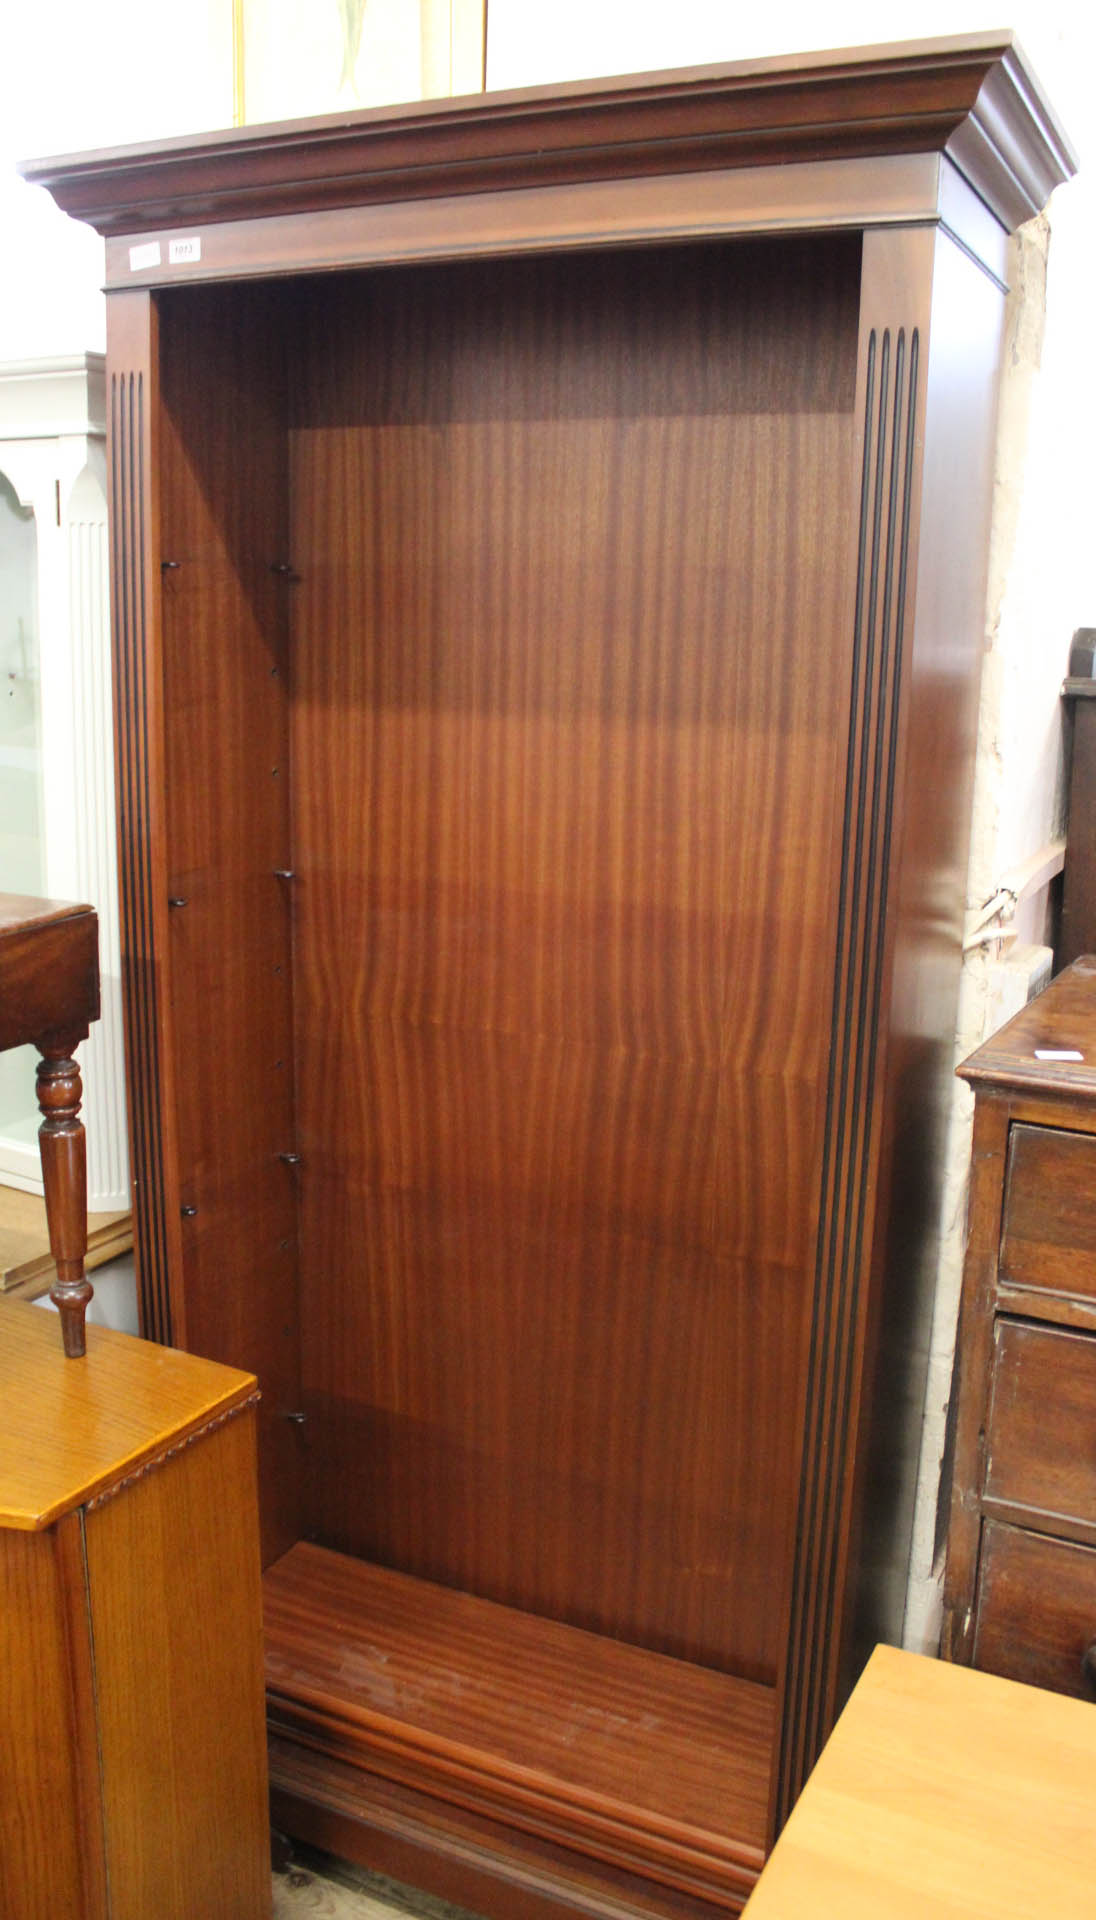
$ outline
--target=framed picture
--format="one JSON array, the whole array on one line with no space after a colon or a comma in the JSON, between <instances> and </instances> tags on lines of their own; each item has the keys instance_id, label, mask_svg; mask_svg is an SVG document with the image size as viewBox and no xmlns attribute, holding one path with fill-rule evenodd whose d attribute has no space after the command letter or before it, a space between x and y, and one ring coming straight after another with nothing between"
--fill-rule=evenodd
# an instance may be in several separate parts
<instances>
[{"instance_id":1,"label":"framed picture","mask_svg":"<svg viewBox=\"0 0 1096 1920\"><path fill-rule=\"evenodd\" d=\"M233 0L235 121L239 124L288 119L353 108L480 91L483 87L486 37L486 0Z\"/></svg>"}]
</instances>

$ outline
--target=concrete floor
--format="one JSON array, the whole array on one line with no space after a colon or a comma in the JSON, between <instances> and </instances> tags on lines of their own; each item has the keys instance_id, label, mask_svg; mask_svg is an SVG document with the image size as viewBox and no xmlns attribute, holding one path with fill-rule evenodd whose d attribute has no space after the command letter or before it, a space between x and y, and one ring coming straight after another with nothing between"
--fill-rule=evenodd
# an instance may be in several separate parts
<instances>
[{"instance_id":1,"label":"concrete floor","mask_svg":"<svg viewBox=\"0 0 1096 1920\"><path fill-rule=\"evenodd\" d=\"M274 1900L273 1907L274 1920L356 1920L476 1920L476 1917L435 1898L397 1884L330 1856L294 1846L288 1863L273 1875Z\"/></svg>"}]
</instances>

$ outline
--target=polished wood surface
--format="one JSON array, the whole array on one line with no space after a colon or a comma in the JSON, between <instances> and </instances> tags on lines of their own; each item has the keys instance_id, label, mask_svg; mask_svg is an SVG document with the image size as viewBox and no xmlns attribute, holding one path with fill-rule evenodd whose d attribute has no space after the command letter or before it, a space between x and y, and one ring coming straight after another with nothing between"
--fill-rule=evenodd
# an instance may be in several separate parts
<instances>
[{"instance_id":1,"label":"polished wood surface","mask_svg":"<svg viewBox=\"0 0 1096 1920\"><path fill-rule=\"evenodd\" d=\"M1082 956L1053 982L1053 989L1042 993L963 1063L960 1073L975 1089L999 1087L1033 1095L1051 1094L1064 1127L1070 1123L1067 1103L1075 1099L1086 1115L1096 1094L1096 956Z\"/></svg>"},{"instance_id":2,"label":"polished wood surface","mask_svg":"<svg viewBox=\"0 0 1096 1920\"><path fill-rule=\"evenodd\" d=\"M429 1784L441 1804L467 1806L533 1834L564 1829L579 1852L642 1872L698 1897L737 1905L760 1868L766 1828L773 1697L769 1690L381 1569L301 1543L264 1578L267 1680L272 1729L308 1743L313 1730L338 1726L340 1755L371 1775L421 1788Z\"/></svg>"},{"instance_id":3,"label":"polished wood surface","mask_svg":"<svg viewBox=\"0 0 1096 1920\"><path fill-rule=\"evenodd\" d=\"M6 1920L150 1920L191 1920L198 1912L229 1920L265 1920L270 1906L252 1377L93 1326L86 1363L75 1368L59 1350L50 1315L10 1300L0 1311L0 1744L19 1764L0 1799L0 1912Z\"/></svg>"},{"instance_id":4,"label":"polished wood surface","mask_svg":"<svg viewBox=\"0 0 1096 1920\"><path fill-rule=\"evenodd\" d=\"M1056 1529L1096 1543L1096 1344L1085 1334L1058 1328L1033 1326L1000 1318L996 1328L993 1393L990 1410L983 1498L987 1507L1025 1509L1032 1520L1041 1512L1055 1517Z\"/></svg>"},{"instance_id":5,"label":"polished wood surface","mask_svg":"<svg viewBox=\"0 0 1096 1920\"><path fill-rule=\"evenodd\" d=\"M945 225L1004 290L1006 271L1006 232L949 162L934 154L918 153L833 161L594 181L333 209L309 214L230 220L201 228L201 263L171 266L138 272L131 267L131 237L106 240L107 286L121 290L137 282L176 285L344 268L611 248L728 236Z\"/></svg>"},{"instance_id":6,"label":"polished wood surface","mask_svg":"<svg viewBox=\"0 0 1096 1920\"><path fill-rule=\"evenodd\" d=\"M970 796L993 460L992 388L1000 338L1001 302L991 281L940 233L921 230L864 235L857 412L863 425L856 603L851 616L857 643L840 893L834 907L837 956L818 1257L815 1266L777 1791L778 1816L790 1808L833 1717L872 1645L901 1633L937 1261L938 1211L930 1196L943 1161L952 1089L951 1035L958 987Z\"/></svg>"},{"instance_id":7,"label":"polished wood surface","mask_svg":"<svg viewBox=\"0 0 1096 1920\"><path fill-rule=\"evenodd\" d=\"M302 1533L432 1583L431 1671L444 1671L444 1604L454 1588L526 1614L539 1631L593 1631L639 1660L679 1659L722 1686L764 1682L775 1705L770 1829L791 1805L848 1683L866 1620L885 1638L901 1617L958 955L1005 228L1070 167L1056 126L1004 37L564 90L63 163L50 179L110 231L119 713L130 1045L145 1326L258 1366L268 1391L267 1539ZM311 1835L421 1866L423 1882L499 1914L680 1915L735 1905L744 1887L673 1880L658 1822L621 1771L628 1859L592 1858L581 1804L539 1808L519 1833L498 1805L458 1804L406 1725L393 1735L416 1762L398 1781L351 1760L332 1674L329 1714L288 1698L277 1741L279 1806ZM300 1201L300 1396L295 1395L295 1289L285 1205ZM539 1734L514 1682L532 1768ZM292 1006L293 1094L282 1038ZM156 257L128 252L143 223Z\"/></svg>"},{"instance_id":8,"label":"polished wood surface","mask_svg":"<svg viewBox=\"0 0 1096 1920\"><path fill-rule=\"evenodd\" d=\"M954 1446L940 1653L946 1658L969 1660L974 1626L973 1606L983 1523L977 1496L984 1463L984 1421L992 1380L993 1324L998 1249L1009 1130L1008 1097L989 1088L975 1101L967 1224L968 1233L952 1385Z\"/></svg>"},{"instance_id":9,"label":"polished wood surface","mask_svg":"<svg viewBox=\"0 0 1096 1920\"><path fill-rule=\"evenodd\" d=\"M43 1121L38 1134L51 1253L57 1274L50 1295L59 1312L64 1351L69 1358L82 1358L86 1352L85 1315L93 1290L85 1275L87 1228L85 1131L79 1117L83 1083L72 1055L99 1015L98 921L91 908L5 895L0 896L0 1050L31 1041L42 1056L37 1068L36 1093Z\"/></svg>"},{"instance_id":10,"label":"polished wood surface","mask_svg":"<svg viewBox=\"0 0 1096 1920\"><path fill-rule=\"evenodd\" d=\"M861 1304L864 1350L859 1432L854 1447L858 1487L849 1504L849 1566L854 1570L854 1625L829 1717L875 1642L893 1638L905 1605L907 1566L892 1542L909 1536L916 1495L928 1351L939 1268L939 1213L927 1196L945 1161L953 1103L953 1035L962 961L957 931L964 914L996 437L993 401L1004 311L996 291L967 255L938 232L931 237L931 276L915 256L929 236L907 236L902 271L911 278L908 312L916 319L914 287L929 288L927 316L909 347L920 359L925 389L912 477L905 619L913 634L898 668L899 704L892 716L898 776L881 835L892 864L882 889L893 927L879 978L886 1035L875 1043L887 1062L876 1108L882 1198L873 1225L870 1286ZM878 268L883 284L897 257L896 249Z\"/></svg>"},{"instance_id":11,"label":"polished wood surface","mask_svg":"<svg viewBox=\"0 0 1096 1920\"><path fill-rule=\"evenodd\" d=\"M853 1436L841 1409L859 1406L868 1295L861 1282L875 1226L872 1204L886 1079L879 1071L881 994L898 920L886 912L891 875L891 826L901 778L896 722L913 651L906 613L924 426L926 363L920 347L929 330L929 231L864 239L857 349L858 478L855 585L847 616L853 643L838 873L830 909L835 968L829 1015L830 1065L821 1138L816 1256L810 1274L810 1336L801 1387L804 1429L786 1601L788 1653L782 1679L780 1759L774 1778L774 1813L777 1823L790 1807L836 1709L840 1650L848 1644L849 1593L845 1577L853 1522Z\"/></svg>"},{"instance_id":12,"label":"polished wood surface","mask_svg":"<svg viewBox=\"0 0 1096 1920\"><path fill-rule=\"evenodd\" d=\"M56 1533L12 1532L5 1523L0 1529L0 1728L6 1758L4 1788L0 1795L0 1915L3 1920L50 1920L61 1914L76 1920L106 1920L102 1826L93 1795L88 1796L87 1729L91 1729L91 1755L94 1760L94 1719L90 1667L79 1655L83 1642L66 1624L75 1602L67 1583L68 1561Z\"/></svg>"},{"instance_id":13,"label":"polished wood surface","mask_svg":"<svg viewBox=\"0 0 1096 1920\"><path fill-rule=\"evenodd\" d=\"M151 1338L170 1342L174 1316L182 1322L181 1228L170 1017L169 905L165 834L163 673L161 648L159 315L147 292L127 292L111 300L108 311L108 458L110 485L112 664L119 829L120 926L131 1178L135 1196L136 1266L142 1330Z\"/></svg>"},{"instance_id":14,"label":"polished wood surface","mask_svg":"<svg viewBox=\"0 0 1096 1920\"><path fill-rule=\"evenodd\" d=\"M302 1349L315 1527L327 1544L651 1647L771 1682L779 1656L774 1596L786 1547L804 1266L809 1262L829 973L817 958L834 887L847 648L798 671L803 631L836 619L848 586L841 531L851 466L856 244L650 256L639 288L627 259L451 271L340 285L309 329L293 439L296 859L301 869L295 955L303 1247L327 1283L310 1296ZM794 896L768 851L777 843L797 869ZM779 332L788 352L776 368L766 342ZM765 646L748 640L764 608Z\"/></svg>"},{"instance_id":15,"label":"polished wood surface","mask_svg":"<svg viewBox=\"0 0 1096 1920\"><path fill-rule=\"evenodd\" d=\"M1091 1815L1096 1765L1096 1715L1079 1703L998 1678L880 1646L855 1690L746 1908L748 1920L915 1920L1032 1920L1052 1913L1056 1920L1089 1920L1096 1881L1096 1839Z\"/></svg>"},{"instance_id":16,"label":"polished wood surface","mask_svg":"<svg viewBox=\"0 0 1096 1920\"><path fill-rule=\"evenodd\" d=\"M349 114L24 164L25 177L48 188L65 210L109 235L287 213L309 215L326 207L459 193L489 193L524 184L702 171L721 165L777 164L931 150L949 154L1002 224L1013 226L1041 209L1054 185L1076 165L1068 140L1011 33L994 33L747 61L677 73L637 75Z\"/></svg>"},{"instance_id":17,"label":"polished wood surface","mask_svg":"<svg viewBox=\"0 0 1096 1920\"><path fill-rule=\"evenodd\" d=\"M1051 1138L1040 1128L1017 1125L1011 1131L1007 1177L1005 1220L1000 1252L999 1283L1043 1289L1072 1296L1096 1297L1096 1137L1056 1130Z\"/></svg>"},{"instance_id":18,"label":"polished wood surface","mask_svg":"<svg viewBox=\"0 0 1096 1920\"><path fill-rule=\"evenodd\" d=\"M1077 961L959 1069L976 1088L969 1241L964 1276L956 1370L956 1433L942 1643L946 1655L1073 1692L1096 1692L1096 1678L1082 1675L1080 1659L1096 1638L1096 1593L1091 1570L1096 1539L1096 1319L1090 1281L1092 1228L1088 1176L1096 1146L1096 960ZM1065 1051L1066 1059L1037 1057Z\"/></svg>"},{"instance_id":19,"label":"polished wood surface","mask_svg":"<svg viewBox=\"0 0 1096 1920\"><path fill-rule=\"evenodd\" d=\"M23 1302L0 1301L0 1398L5 1408L0 1466L0 1526L37 1531L80 1506L121 1473L139 1469L184 1435L249 1399L254 1390L253 1377L100 1326L88 1327L88 1367L66 1367L51 1316Z\"/></svg>"},{"instance_id":20,"label":"polished wood surface","mask_svg":"<svg viewBox=\"0 0 1096 1920\"><path fill-rule=\"evenodd\" d=\"M491 1920L641 1920L726 1920L727 1913L740 1911L747 1886L728 1900L725 1888L711 1899L667 1885L665 1881L573 1848L555 1823L535 1832L371 1775L340 1759L330 1729L316 1746L272 1733L270 1742L272 1819L278 1830Z\"/></svg>"},{"instance_id":21,"label":"polished wood surface","mask_svg":"<svg viewBox=\"0 0 1096 1920\"><path fill-rule=\"evenodd\" d=\"M162 309L161 487L164 536L161 598L169 964L179 1186L181 1269L173 1336L194 1351L256 1371L264 1387L260 1421L265 1559L283 1553L303 1528L297 1493L302 1439L286 1416L300 1410L296 1184L294 1119L291 944L295 889L291 838L287 626L293 584L286 513L285 334L271 324L272 298L266 291L230 299L216 288Z\"/></svg>"},{"instance_id":22,"label":"polished wood surface","mask_svg":"<svg viewBox=\"0 0 1096 1920\"><path fill-rule=\"evenodd\" d=\"M95 1624L96 1686L104 1820L110 1839L111 1920L252 1920L270 1914L270 1886L254 1412L221 1424L118 1497L94 1505L85 1518L88 1598Z\"/></svg>"},{"instance_id":23,"label":"polished wood surface","mask_svg":"<svg viewBox=\"0 0 1096 1920\"><path fill-rule=\"evenodd\" d=\"M987 1520L983 1532L977 1617L973 1649L973 1663L984 1670L1093 1701L1096 1690L1096 1551L1089 1547Z\"/></svg>"},{"instance_id":24,"label":"polished wood surface","mask_svg":"<svg viewBox=\"0 0 1096 1920\"><path fill-rule=\"evenodd\" d=\"M53 1036L86 1038L91 1023L99 1017L98 941L97 918L90 907L0 893L0 1051Z\"/></svg>"},{"instance_id":25,"label":"polished wood surface","mask_svg":"<svg viewBox=\"0 0 1096 1920\"><path fill-rule=\"evenodd\" d=\"M43 1043L36 1076L36 1094L43 1119L38 1131L46 1210L49 1223L50 1249L57 1275L49 1296L59 1312L64 1351L69 1358L82 1358L86 1351L85 1314L94 1292L85 1272L87 1241L86 1131L79 1117L83 1095L82 1078L76 1062L72 1057L78 1036L74 1032Z\"/></svg>"}]
</instances>

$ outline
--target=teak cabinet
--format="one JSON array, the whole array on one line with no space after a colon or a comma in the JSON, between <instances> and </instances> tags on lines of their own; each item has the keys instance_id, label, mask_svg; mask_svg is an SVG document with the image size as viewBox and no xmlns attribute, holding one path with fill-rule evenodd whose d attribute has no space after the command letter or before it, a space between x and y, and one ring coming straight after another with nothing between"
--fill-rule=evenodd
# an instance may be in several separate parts
<instances>
[{"instance_id":1,"label":"teak cabinet","mask_svg":"<svg viewBox=\"0 0 1096 1920\"><path fill-rule=\"evenodd\" d=\"M268 1920L271 1905L262 1696L262 1661L253 1377L96 1326L88 1328L85 1356L67 1357L53 1315L10 1300L0 1308L0 1598L0 1746L5 1756L4 1792L0 1798L0 1916L17 1920Z\"/></svg>"},{"instance_id":2,"label":"teak cabinet","mask_svg":"<svg viewBox=\"0 0 1096 1920\"><path fill-rule=\"evenodd\" d=\"M942 1646L947 1657L1082 1698L1096 1698L1096 957L1081 957L962 1066L976 1098L970 1221L956 1376L956 1442Z\"/></svg>"},{"instance_id":3,"label":"teak cabinet","mask_svg":"<svg viewBox=\"0 0 1096 1920\"><path fill-rule=\"evenodd\" d=\"M893 1633L901 1614L962 910L1006 236L1072 168L1068 145L1008 37L986 37L414 106L37 164L30 175L107 236L117 702L131 1105L145 1327L261 1377L268 1682L277 1819L496 1915L697 1915L737 1909L829 1726L864 1639Z\"/></svg>"}]
</instances>

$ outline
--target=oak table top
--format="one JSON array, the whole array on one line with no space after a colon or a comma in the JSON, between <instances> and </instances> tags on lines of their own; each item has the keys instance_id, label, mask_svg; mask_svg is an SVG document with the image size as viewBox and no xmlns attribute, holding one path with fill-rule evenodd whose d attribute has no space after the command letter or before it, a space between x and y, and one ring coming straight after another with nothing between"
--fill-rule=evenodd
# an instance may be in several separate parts
<instances>
[{"instance_id":1,"label":"oak table top","mask_svg":"<svg viewBox=\"0 0 1096 1920\"><path fill-rule=\"evenodd\" d=\"M907 1920L1083 1920L1096 1915L1096 1707L960 1666L877 1646L746 1906L747 1920Z\"/></svg>"}]
</instances>

